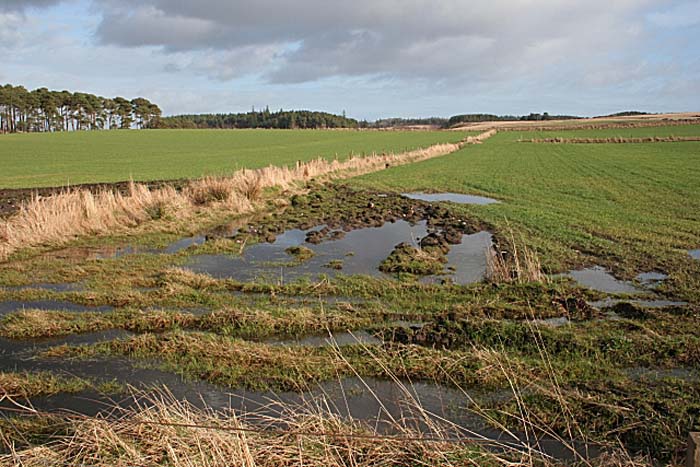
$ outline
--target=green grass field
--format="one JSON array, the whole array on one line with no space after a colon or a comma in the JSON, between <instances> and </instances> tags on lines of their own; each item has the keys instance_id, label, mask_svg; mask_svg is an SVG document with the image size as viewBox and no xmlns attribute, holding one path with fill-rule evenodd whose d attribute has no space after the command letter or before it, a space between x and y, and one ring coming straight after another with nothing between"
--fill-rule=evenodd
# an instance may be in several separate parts
<instances>
[{"instance_id":1,"label":"green grass field","mask_svg":"<svg viewBox=\"0 0 700 467\"><path fill-rule=\"evenodd\" d=\"M398 191L451 191L484 195L499 199L503 203L486 206L466 206L459 208L502 229L511 227L542 255L545 265L552 271L561 271L571 267L595 264L605 265L628 279L640 272L658 269L673 274L676 290L687 297L699 295L700 263L690 260L686 250L700 247L700 142L629 144L539 144L516 142L527 135L516 131L499 134L479 146L470 146L447 156L354 179L355 185ZM635 135L678 133L678 127L634 130ZM600 132L586 131L591 136L611 133L606 130Z\"/></svg>"},{"instance_id":2,"label":"green grass field","mask_svg":"<svg viewBox=\"0 0 700 467\"><path fill-rule=\"evenodd\" d=\"M243 167L255 168L273 164L288 164L317 157L347 157L350 153L399 152L444 142L456 142L465 136L466 132L390 132L243 130L232 131L216 130L155 130L149 131L60 133L52 134L24 134L0 136L0 188L25 188L87 183L124 181L132 178L138 181L192 178L206 175L227 173Z\"/></svg>"}]
</instances>

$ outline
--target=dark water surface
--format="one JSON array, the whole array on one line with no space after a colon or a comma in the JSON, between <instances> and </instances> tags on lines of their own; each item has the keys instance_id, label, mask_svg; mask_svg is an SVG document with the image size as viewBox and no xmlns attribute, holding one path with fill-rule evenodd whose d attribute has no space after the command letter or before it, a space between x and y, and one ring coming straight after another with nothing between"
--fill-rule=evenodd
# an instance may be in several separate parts
<instances>
[{"instance_id":1,"label":"dark water surface","mask_svg":"<svg viewBox=\"0 0 700 467\"><path fill-rule=\"evenodd\" d=\"M205 273L217 278L231 278L244 282L260 280L281 283L292 281L302 278L317 279L322 275L328 276L362 274L380 277L392 277L379 271L380 263L390 255L396 245L403 242L418 245L420 239L428 234L427 224L424 220L415 224L400 220L393 223L387 222L383 226L358 229L345 233L343 238L325 241L319 244L304 243L308 232L321 230L324 225L308 230L289 230L277 237L275 243L261 243L248 247L240 257L225 255L199 255L192 257L187 267L196 273ZM461 244L452 246L447 256L449 266L455 269L434 279L449 278L460 284L477 282L483 278L486 270L486 254L491 245L492 235L486 231L471 235L464 235ZM313 258L297 264L285 250L301 244L315 252ZM341 263L340 270L329 267L332 261Z\"/></svg>"}]
</instances>

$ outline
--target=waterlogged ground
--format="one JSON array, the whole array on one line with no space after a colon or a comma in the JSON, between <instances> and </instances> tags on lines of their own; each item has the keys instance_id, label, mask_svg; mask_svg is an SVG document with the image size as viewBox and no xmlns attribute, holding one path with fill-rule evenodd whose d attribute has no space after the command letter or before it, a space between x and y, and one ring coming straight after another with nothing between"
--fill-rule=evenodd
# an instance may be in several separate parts
<instances>
[{"instance_id":1,"label":"waterlogged ground","mask_svg":"<svg viewBox=\"0 0 700 467\"><path fill-rule=\"evenodd\" d=\"M571 262L561 262L577 239L566 236L541 248L542 232L504 215L514 211L513 193L457 187L427 196L401 196L430 187L409 182L394 191L371 186L373 176L347 185L310 185L303 194L269 193L270 203L260 211L242 218L210 218L185 225L170 225L164 232L79 240L59 249L21 253L0 266L0 380L14 400L45 410L107 415L115 403L125 407L136 404L129 391L166 386L176 398L218 409L233 408L253 421L274 415L280 424L289 405L323 406L382 432L395 431L397 419L429 435L441 430L462 437L481 436L518 449L539 437L539 448L560 459L575 461L578 455L594 455L619 445L664 462L681 458L687 431L700 428L700 302L695 288L697 262L688 253L694 245L690 228L671 254L664 250L656 257L622 256L625 250L646 251L632 242L623 247L584 240ZM523 238L532 239L546 276L541 282L489 280L486 267L495 256L504 258L512 268ZM34 417L17 424L16 404L5 398L0 428L21 445L49 440ZM548 201L561 216L558 198ZM489 195L490 200L453 194Z\"/></svg>"}]
</instances>

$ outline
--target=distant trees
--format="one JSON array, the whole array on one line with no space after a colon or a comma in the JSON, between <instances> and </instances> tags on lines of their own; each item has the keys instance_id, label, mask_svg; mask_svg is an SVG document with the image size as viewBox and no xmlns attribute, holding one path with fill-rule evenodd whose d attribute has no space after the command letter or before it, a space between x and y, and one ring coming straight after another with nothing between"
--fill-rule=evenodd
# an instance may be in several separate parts
<instances>
[{"instance_id":1,"label":"distant trees","mask_svg":"<svg viewBox=\"0 0 700 467\"><path fill-rule=\"evenodd\" d=\"M499 121L537 121L558 120L579 119L582 117L565 115L549 115L546 111L542 114L536 113L531 113L525 116L515 116L509 115L501 116L489 114L471 114L457 115L450 118L447 123L447 126L452 126L463 123L473 123Z\"/></svg>"},{"instance_id":2,"label":"distant trees","mask_svg":"<svg viewBox=\"0 0 700 467\"><path fill-rule=\"evenodd\" d=\"M426 118L388 118L377 120L371 124L369 123L365 126L373 128L391 128L413 126L431 126L444 127L448 124L448 119L439 117L430 117Z\"/></svg>"},{"instance_id":3,"label":"distant trees","mask_svg":"<svg viewBox=\"0 0 700 467\"><path fill-rule=\"evenodd\" d=\"M328 113L302 110L298 111L282 111L272 112L267 108L261 112L253 110L247 113L221 114L181 115L156 119L149 127L154 128L192 128L231 129L260 128L277 129L308 129L331 128L357 128L359 124L358 120Z\"/></svg>"},{"instance_id":4,"label":"distant trees","mask_svg":"<svg viewBox=\"0 0 700 467\"><path fill-rule=\"evenodd\" d=\"M107 129L128 129L135 125L138 128L146 128L154 125L161 115L160 107L141 97L129 101L122 97L106 98L87 93L63 91L51 91L44 87L29 92L25 87L7 84L0 87L0 133L72 131Z\"/></svg>"},{"instance_id":5,"label":"distant trees","mask_svg":"<svg viewBox=\"0 0 700 467\"><path fill-rule=\"evenodd\" d=\"M623 112L619 112L603 116L601 117L619 117L636 116L640 116L649 115L649 113L648 112L636 111L621 111ZM600 117L595 117L598 118Z\"/></svg>"}]
</instances>

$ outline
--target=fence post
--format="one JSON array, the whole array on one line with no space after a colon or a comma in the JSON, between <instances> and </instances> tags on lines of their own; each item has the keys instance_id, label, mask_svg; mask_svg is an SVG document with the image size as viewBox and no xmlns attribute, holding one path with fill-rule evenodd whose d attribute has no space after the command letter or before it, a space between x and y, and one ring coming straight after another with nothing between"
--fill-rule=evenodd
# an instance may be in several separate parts
<instances>
[{"instance_id":1,"label":"fence post","mask_svg":"<svg viewBox=\"0 0 700 467\"><path fill-rule=\"evenodd\" d=\"M700 467L700 432L690 432L688 438L687 462L687 467Z\"/></svg>"}]
</instances>

